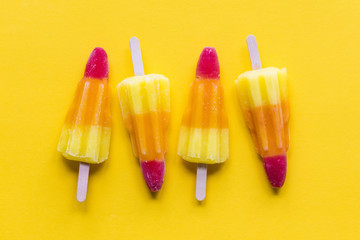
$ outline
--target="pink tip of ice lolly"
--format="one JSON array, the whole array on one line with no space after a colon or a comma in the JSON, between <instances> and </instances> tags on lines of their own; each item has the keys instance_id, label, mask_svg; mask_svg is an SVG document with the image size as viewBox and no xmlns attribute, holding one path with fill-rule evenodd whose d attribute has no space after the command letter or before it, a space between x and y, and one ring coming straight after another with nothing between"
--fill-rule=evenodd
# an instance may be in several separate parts
<instances>
[{"instance_id":1,"label":"pink tip of ice lolly","mask_svg":"<svg viewBox=\"0 0 360 240\"><path fill-rule=\"evenodd\" d=\"M196 72L196 76L199 77L211 79L219 79L220 77L220 70L218 57L215 48L209 47L205 47L202 52L199 59Z\"/></svg>"},{"instance_id":2,"label":"pink tip of ice lolly","mask_svg":"<svg viewBox=\"0 0 360 240\"><path fill-rule=\"evenodd\" d=\"M108 57L104 49L99 47L96 47L91 53L87 62L84 77L89 78L95 78L99 79L108 78L109 70Z\"/></svg>"},{"instance_id":3,"label":"pink tip of ice lolly","mask_svg":"<svg viewBox=\"0 0 360 240\"><path fill-rule=\"evenodd\" d=\"M276 155L278 156L264 157L263 160L264 165L267 176L271 184L274 188L279 188L283 186L285 180L286 174L287 164L286 159L286 155Z\"/></svg>"},{"instance_id":4,"label":"pink tip of ice lolly","mask_svg":"<svg viewBox=\"0 0 360 240\"><path fill-rule=\"evenodd\" d=\"M150 161L140 161L142 172L147 185L152 192L156 192L160 190L162 186L164 178L165 166L165 161L152 160Z\"/></svg>"}]
</instances>

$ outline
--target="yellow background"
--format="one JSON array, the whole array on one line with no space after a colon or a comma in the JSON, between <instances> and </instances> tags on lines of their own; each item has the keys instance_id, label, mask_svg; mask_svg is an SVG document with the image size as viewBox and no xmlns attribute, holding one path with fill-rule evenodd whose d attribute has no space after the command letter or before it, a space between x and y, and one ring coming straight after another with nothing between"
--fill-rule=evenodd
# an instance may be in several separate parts
<instances>
[{"instance_id":1,"label":"yellow background","mask_svg":"<svg viewBox=\"0 0 360 240\"><path fill-rule=\"evenodd\" d=\"M0 154L0 239L256 239L356 239L360 233L360 158L359 154L360 116L360 59L360 1L316 1L312 0L292 1L245 0L201 1L188 0L178 1L157 0L135 1L53 1L37 0L9 1L1 0L0 17L0 70L1 76L0 99ZM251 68L245 40L248 34L254 34L257 38L263 66L288 67L291 108L291 147L288 153L288 174L284 187L277 194L269 187L261 161L257 156L240 112L233 82L239 74ZM125 78L133 75L128 39L136 35L140 40L146 73L162 73L171 80L171 125L169 131L169 151L167 156L165 182L161 191L156 195L150 194L144 182L137 160L133 157L130 142L122 121L115 85ZM112 93L113 129L110 159L102 165L91 168L88 197L85 203L79 203L75 200L78 164L63 159L56 149L61 127L78 82L82 77L87 59L93 47L102 46L109 55ZM204 46L215 46L219 56L222 80L226 93L226 105L230 121L230 159L220 166L209 168L207 198L201 205L195 199L195 166L184 162L175 154L181 118L200 52Z\"/></svg>"}]
</instances>

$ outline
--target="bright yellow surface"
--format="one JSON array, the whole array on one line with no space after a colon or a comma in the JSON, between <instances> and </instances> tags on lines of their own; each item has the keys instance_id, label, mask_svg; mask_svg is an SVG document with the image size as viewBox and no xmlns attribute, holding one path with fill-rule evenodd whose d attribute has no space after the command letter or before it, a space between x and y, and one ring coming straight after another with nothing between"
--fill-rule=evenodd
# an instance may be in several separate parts
<instances>
[{"instance_id":1,"label":"bright yellow surface","mask_svg":"<svg viewBox=\"0 0 360 240\"><path fill-rule=\"evenodd\" d=\"M359 154L360 134L360 66L360 32L360 1L267 1L232 1L187 1L97 1L8 1L2 0L0 11L0 71L2 81L0 91L1 112L0 167L0 239L243 239L356 239L360 234L360 158ZM236 94L234 81L239 74L251 68L245 41L247 34L253 34L257 37L263 66L287 67L291 113L290 125L291 143L288 158L288 175L284 186L277 195L270 189L261 162L256 155L250 135L244 124ZM160 73L170 78L172 110L169 134L169 151L166 162L165 182L160 193L155 196L149 193L136 160L133 155L129 138L121 118L116 86L120 81L133 75L128 39L135 35L140 39L146 73ZM88 197L85 203L78 203L75 198L78 164L64 160L56 148L65 116L91 50L99 45L108 52L110 63L110 82L112 89L113 130L109 161L91 168ZM216 47L221 67L221 80L225 89L230 132L230 157L226 163L209 169L207 198L201 205L195 199L195 166L178 158L176 152L181 117L187 100L190 83L194 80L196 63L204 46Z\"/></svg>"}]
</instances>

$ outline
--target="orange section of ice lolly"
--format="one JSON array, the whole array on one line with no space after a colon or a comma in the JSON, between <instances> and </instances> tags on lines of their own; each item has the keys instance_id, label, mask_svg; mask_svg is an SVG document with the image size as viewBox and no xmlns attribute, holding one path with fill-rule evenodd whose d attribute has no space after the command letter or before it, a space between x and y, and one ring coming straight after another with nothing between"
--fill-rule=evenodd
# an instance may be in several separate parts
<instances>
[{"instance_id":1,"label":"orange section of ice lolly","mask_svg":"<svg viewBox=\"0 0 360 240\"><path fill-rule=\"evenodd\" d=\"M261 106L251 109L244 109L243 114L248 127L251 133L256 150L261 157L266 157L278 155L285 154L289 147L289 130L288 126L289 114L289 110L288 103L285 101L280 104L272 105Z\"/></svg>"},{"instance_id":2,"label":"orange section of ice lolly","mask_svg":"<svg viewBox=\"0 0 360 240\"><path fill-rule=\"evenodd\" d=\"M132 143L133 152L136 158L138 158L142 161L148 161L156 159L159 160L164 160L164 156L167 150L167 127L169 123L170 112L164 111L160 111L158 112L149 112L141 114L136 114L129 116L124 120L126 127L129 132ZM149 127L150 124L153 127Z\"/></svg>"}]
</instances>

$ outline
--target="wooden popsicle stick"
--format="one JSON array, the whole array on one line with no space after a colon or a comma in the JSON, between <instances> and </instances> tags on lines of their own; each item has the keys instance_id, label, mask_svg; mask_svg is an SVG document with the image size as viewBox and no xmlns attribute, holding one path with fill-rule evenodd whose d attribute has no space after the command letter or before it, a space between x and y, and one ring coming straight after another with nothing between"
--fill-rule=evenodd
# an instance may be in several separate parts
<instances>
[{"instance_id":1,"label":"wooden popsicle stick","mask_svg":"<svg viewBox=\"0 0 360 240\"><path fill-rule=\"evenodd\" d=\"M255 36L251 35L249 35L246 40L247 42L248 49L252 66L253 70L261 69L262 67L259 54L258 48Z\"/></svg>"},{"instance_id":2,"label":"wooden popsicle stick","mask_svg":"<svg viewBox=\"0 0 360 240\"><path fill-rule=\"evenodd\" d=\"M132 58L133 66L135 76L142 76L144 75L144 71L141 52L139 41L137 37L133 37L129 40L131 53Z\"/></svg>"},{"instance_id":3,"label":"wooden popsicle stick","mask_svg":"<svg viewBox=\"0 0 360 240\"><path fill-rule=\"evenodd\" d=\"M88 180L90 165L87 163L82 163L82 161L79 165L78 183L77 188L77 199L80 203L81 202L85 201L87 194L87 190Z\"/></svg>"},{"instance_id":4,"label":"wooden popsicle stick","mask_svg":"<svg viewBox=\"0 0 360 240\"><path fill-rule=\"evenodd\" d=\"M205 199L206 193L207 172L207 164L200 164L200 162L197 166L197 170L196 185L196 197L198 201L202 201Z\"/></svg>"}]
</instances>

